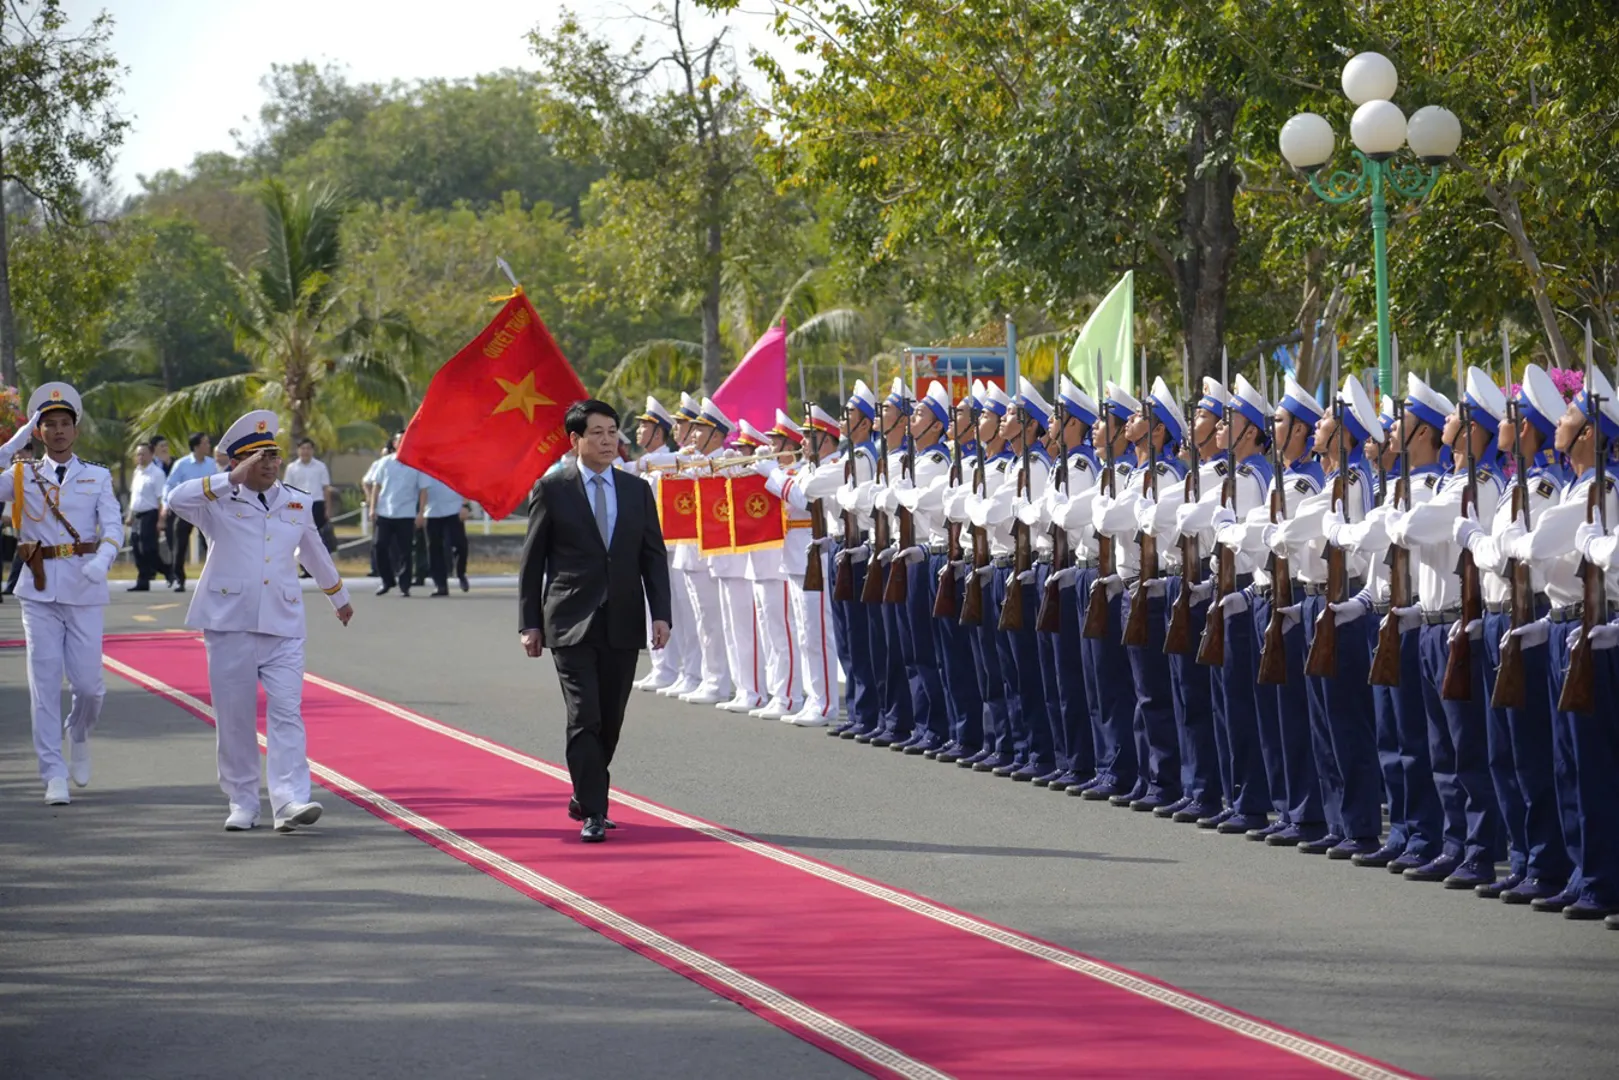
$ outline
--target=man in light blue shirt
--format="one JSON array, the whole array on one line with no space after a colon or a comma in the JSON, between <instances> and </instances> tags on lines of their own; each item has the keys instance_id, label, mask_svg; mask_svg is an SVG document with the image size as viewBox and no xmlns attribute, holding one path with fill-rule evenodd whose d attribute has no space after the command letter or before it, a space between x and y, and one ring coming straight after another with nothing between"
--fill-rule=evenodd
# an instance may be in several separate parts
<instances>
[{"instance_id":1,"label":"man in light blue shirt","mask_svg":"<svg viewBox=\"0 0 1619 1080\"><path fill-rule=\"evenodd\" d=\"M171 464L164 489L163 504L159 514L159 528L166 532L172 558L170 569L174 592L185 592L185 568L193 525L177 515L170 515L167 506L168 495L180 484L192 479L214 475L220 470L212 454L211 438L205 433L195 432L189 438L190 455ZM207 550L206 538L199 533L199 559L205 559Z\"/></svg>"},{"instance_id":2,"label":"man in light blue shirt","mask_svg":"<svg viewBox=\"0 0 1619 1080\"><path fill-rule=\"evenodd\" d=\"M469 510L465 499L445 483L433 477L428 477L426 491L426 532L430 574L436 586L432 596L448 596L448 574L452 556L461 591L469 591L467 572L468 544L465 523ZM453 548L453 555L446 547Z\"/></svg>"},{"instance_id":3,"label":"man in light blue shirt","mask_svg":"<svg viewBox=\"0 0 1619 1080\"><path fill-rule=\"evenodd\" d=\"M412 548L416 527L425 521L428 478L417 470L399 461L395 451L376 462L369 511L375 527L373 542L378 553L377 568L382 583L376 595L384 595L391 591L397 581L401 597L409 597L412 568ZM403 439L401 435L396 441L396 447L402 447Z\"/></svg>"}]
</instances>

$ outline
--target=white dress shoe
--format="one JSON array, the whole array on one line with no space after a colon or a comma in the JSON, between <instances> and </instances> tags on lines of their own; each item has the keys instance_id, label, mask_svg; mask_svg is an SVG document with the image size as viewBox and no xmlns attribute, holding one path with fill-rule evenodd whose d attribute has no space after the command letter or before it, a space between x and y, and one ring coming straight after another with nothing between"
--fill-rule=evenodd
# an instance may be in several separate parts
<instances>
[{"instance_id":1,"label":"white dress shoe","mask_svg":"<svg viewBox=\"0 0 1619 1080\"><path fill-rule=\"evenodd\" d=\"M758 699L742 690L729 700L719 703L715 706L721 711L745 713L762 706L762 702Z\"/></svg>"},{"instance_id":2,"label":"white dress shoe","mask_svg":"<svg viewBox=\"0 0 1619 1080\"><path fill-rule=\"evenodd\" d=\"M718 690L703 690L699 689L689 693L680 695L679 700L687 703L703 705L714 705L730 700L728 695Z\"/></svg>"},{"instance_id":3,"label":"white dress shoe","mask_svg":"<svg viewBox=\"0 0 1619 1080\"><path fill-rule=\"evenodd\" d=\"M819 706L807 706L797 712L783 717L783 721L799 727L822 727L828 725L834 718L830 715L823 714Z\"/></svg>"},{"instance_id":4,"label":"white dress shoe","mask_svg":"<svg viewBox=\"0 0 1619 1080\"><path fill-rule=\"evenodd\" d=\"M70 798L67 779L58 777L47 781L44 801L46 805L56 806L70 804Z\"/></svg>"},{"instance_id":5,"label":"white dress shoe","mask_svg":"<svg viewBox=\"0 0 1619 1080\"><path fill-rule=\"evenodd\" d=\"M668 686L656 691L659 695L678 698L684 695L692 693L700 688L700 682L682 677Z\"/></svg>"},{"instance_id":6,"label":"white dress shoe","mask_svg":"<svg viewBox=\"0 0 1619 1080\"><path fill-rule=\"evenodd\" d=\"M306 803L290 803L276 811L274 819L274 829L279 832L289 832L300 826L311 825L320 819L323 808L317 801Z\"/></svg>"},{"instance_id":7,"label":"white dress shoe","mask_svg":"<svg viewBox=\"0 0 1619 1080\"><path fill-rule=\"evenodd\" d=\"M658 673L653 672L633 684L636 689L644 691L656 692L667 686L672 685L676 680L671 679L667 680L661 679Z\"/></svg>"},{"instance_id":8,"label":"white dress shoe","mask_svg":"<svg viewBox=\"0 0 1619 1080\"><path fill-rule=\"evenodd\" d=\"M779 699L773 699L762 707L750 711L749 715L757 718L769 720L779 720L790 712L789 704L783 702Z\"/></svg>"},{"instance_id":9,"label":"white dress shoe","mask_svg":"<svg viewBox=\"0 0 1619 1080\"><path fill-rule=\"evenodd\" d=\"M83 741L69 741L69 773L74 784L82 788L88 786L91 780L91 753L88 738Z\"/></svg>"},{"instance_id":10,"label":"white dress shoe","mask_svg":"<svg viewBox=\"0 0 1619 1080\"><path fill-rule=\"evenodd\" d=\"M253 829L258 821L258 813L257 808L240 807L232 805L224 826L225 831L247 831Z\"/></svg>"}]
</instances>

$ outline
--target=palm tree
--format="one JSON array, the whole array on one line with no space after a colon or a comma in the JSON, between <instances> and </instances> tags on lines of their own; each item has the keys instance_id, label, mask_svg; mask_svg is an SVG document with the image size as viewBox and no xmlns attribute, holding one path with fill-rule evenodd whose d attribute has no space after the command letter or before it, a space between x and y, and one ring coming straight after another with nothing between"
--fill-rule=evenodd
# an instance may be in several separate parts
<instances>
[{"instance_id":1,"label":"palm tree","mask_svg":"<svg viewBox=\"0 0 1619 1080\"><path fill-rule=\"evenodd\" d=\"M373 420L383 413L402 411L409 401L407 362L421 350L421 340L405 316L396 312L373 313L334 283L342 258L340 232L346 204L331 186L314 186L292 193L278 180L267 181L260 190L268 242L248 273L239 275L239 308L230 315L238 349L251 360L252 370L199 383L161 396L145 408L137 419L140 435L162 430L177 434L187 429L220 430L244 410L270 408L286 415L291 443L310 436L328 447L375 441L379 430Z\"/></svg>"}]
</instances>

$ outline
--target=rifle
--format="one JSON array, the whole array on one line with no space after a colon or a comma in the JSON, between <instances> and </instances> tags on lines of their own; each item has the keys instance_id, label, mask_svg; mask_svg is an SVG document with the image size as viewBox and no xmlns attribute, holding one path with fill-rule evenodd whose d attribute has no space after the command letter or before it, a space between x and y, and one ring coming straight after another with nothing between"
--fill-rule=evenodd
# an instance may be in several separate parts
<instances>
[{"instance_id":1,"label":"rifle","mask_svg":"<svg viewBox=\"0 0 1619 1080\"><path fill-rule=\"evenodd\" d=\"M885 582L878 559L879 554L887 551L891 544L890 525L887 514L874 507L871 555L860 599L863 604L878 604L883 601ZM874 469L874 484L881 487L887 487L890 478L887 430L883 425L882 406L878 405L878 440L878 454Z\"/></svg>"},{"instance_id":2,"label":"rifle","mask_svg":"<svg viewBox=\"0 0 1619 1080\"><path fill-rule=\"evenodd\" d=\"M962 527L960 522L950 520L947 524L946 560L939 572L933 614L937 618L958 618L958 607L955 592L955 564L965 558L962 546ZM950 488L959 488L962 482L962 440L958 431L952 441L952 454L949 478ZM951 425L956 427L954 397L950 368L947 362L947 385L952 385L950 396L952 400Z\"/></svg>"},{"instance_id":3,"label":"rifle","mask_svg":"<svg viewBox=\"0 0 1619 1080\"><path fill-rule=\"evenodd\" d=\"M1292 606L1294 599L1289 559L1273 552L1270 557L1269 569L1272 585L1272 610L1259 657L1257 682L1262 685L1286 685L1287 673L1283 609ZM1282 438L1273 415L1270 426L1273 476L1273 483L1269 501L1270 522L1274 525L1286 520L1286 504L1283 480L1285 465L1281 446ZM1273 390L1272 401L1279 401L1279 395Z\"/></svg>"},{"instance_id":4,"label":"rifle","mask_svg":"<svg viewBox=\"0 0 1619 1080\"><path fill-rule=\"evenodd\" d=\"M906 602L908 594L908 559L896 557L891 562L886 587L882 598L885 603L902 604ZM898 549L902 553L915 545L914 518L912 512L902 504L896 512L899 536ZM903 440L902 475L914 488L915 480L915 435L908 435ZM915 400L915 388L913 384L912 396Z\"/></svg>"},{"instance_id":5,"label":"rifle","mask_svg":"<svg viewBox=\"0 0 1619 1080\"><path fill-rule=\"evenodd\" d=\"M1098 530L1096 534L1098 545L1097 575L1089 596L1083 635L1086 639L1100 639L1106 636L1110 618L1110 605L1105 579L1116 574L1115 544L1111 535ZM1099 349L1096 361L1096 385L1102 423L1102 432L1105 442L1105 469L1099 481L1099 493L1111 498L1116 496L1116 474L1114 426L1116 419L1107 403L1102 374L1102 357Z\"/></svg>"},{"instance_id":6,"label":"rifle","mask_svg":"<svg viewBox=\"0 0 1619 1080\"><path fill-rule=\"evenodd\" d=\"M1061 629L1061 588L1056 582L1056 575L1070 563L1071 555L1067 530L1053 520L1049 531L1052 547L1051 572L1046 583L1036 617L1036 630L1045 633L1058 633ZM1057 433L1059 456L1055 466L1052 482L1055 490L1066 492L1068 483L1068 448L1066 438L1067 411L1063 403L1059 386L1054 407L1054 422L1059 427ZM1059 377L1054 373L1054 381Z\"/></svg>"},{"instance_id":7,"label":"rifle","mask_svg":"<svg viewBox=\"0 0 1619 1080\"><path fill-rule=\"evenodd\" d=\"M1031 528L1021 520L1014 520L1014 557L1005 600L997 625L997 630L1012 632L1025 630L1026 618L1021 576L1032 567ZM1029 415L1026 409L1019 405L1018 410L1020 426L1022 430L1022 453L1017 494L1028 499L1032 493L1031 460L1033 437L1028 429Z\"/></svg>"},{"instance_id":8,"label":"rifle","mask_svg":"<svg viewBox=\"0 0 1619 1080\"><path fill-rule=\"evenodd\" d=\"M1160 576L1156 539L1144 530L1140 530L1137 537L1138 547L1138 574L1131 600L1131 608L1122 636L1123 643L1128 646L1143 647L1149 642L1148 610L1150 606L1149 582ZM1157 494L1157 470L1156 451L1153 443L1154 411L1147 385L1146 353L1143 348L1141 375L1142 402L1147 428L1145 447L1145 472L1142 479L1142 496L1155 502Z\"/></svg>"},{"instance_id":9,"label":"rifle","mask_svg":"<svg viewBox=\"0 0 1619 1080\"><path fill-rule=\"evenodd\" d=\"M961 625L977 627L983 622L983 575L978 572L990 565L991 559L987 531L983 526L974 525L971 530L973 545L973 571L969 574L964 590L960 621ZM985 443L977 434L983 406L975 400L973 411L974 430L977 450L974 466L973 492L980 496L987 491Z\"/></svg>"},{"instance_id":10,"label":"rifle","mask_svg":"<svg viewBox=\"0 0 1619 1080\"><path fill-rule=\"evenodd\" d=\"M1472 649L1468 626L1483 616L1483 603L1478 569L1471 548L1462 548L1457 568L1461 583L1461 634L1449 644L1446 668L1441 683L1441 696L1444 700L1465 701L1472 698ZM1461 336L1458 331L1455 341L1457 368L1457 398L1462 437L1466 439L1467 484L1463 492L1460 514L1464 517L1477 511L1477 463L1473 437L1471 408L1466 401Z\"/></svg>"},{"instance_id":11,"label":"rifle","mask_svg":"<svg viewBox=\"0 0 1619 1080\"><path fill-rule=\"evenodd\" d=\"M1164 652L1168 654L1189 654L1193 652L1191 637L1191 588L1201 581L1202 571L1198 539L1195 530L1182 535L1179 541L1181 553L1182 584L1166 628ZM1184 502L1194 506L1201 499L1200 454L1195 431L1196 405L1188 399L1186 405L1189 440L1190 470L1185 480Z\"/></svg>"},{"instance_id":12,"label":"rifle","mask_svg":"<svg viewBox=\"0 0 1619 1080\"><path fill-rule=\"evenodd\" d=\"M1521 637L1508 635L1502 647L1491 705L1497 709L1521 708L1527 703ZM1526 533L1531 528L1527 462L1522 445L1521 410L1515 398L1509 398L1507 404L1507 421L1512 425L1514 436L1515 483L1511 495L1511 520L1521 520ZM1510 588L1510 627L1516 630L1535 619L1532 581L1530 568L1526 560L1508 559L1506 575ZM1503 361L1507 387L1511 382L1510 346L1503 326L1502 331Z\"/></svg>"},{"instance_id":13,"label":"rifle","mask_svg":"<svg viewBox=\"0 0 1619 1080\"><path fill-rule=\"evenodd\" d=\"M1605 588L1605 574L1598 564L1582 556L1580 570L1583 586L1582 634L1572 653L1557 707L1561 711L1589 714L1596 710L1596 675L1590 636L1594 628L1608 621ZM1585 345L1587 403L1595 453L1595 475L1588 497L1586 519L1588 523L1599 524L1605 533L1608 527L1606 508L1606 461L1608 449L1600 424L1601 398L1592 392L1592 341L1590 327L1587 322Z\"/></svg>"},{"instance_id":14,"label":"rifle","mask_svg":"<svg viewBox=\"0 0 1619 1080\"><path fill-rule=\"evenodd\" d=\"M819 592L824 590L823 547L822 541L827 534L823 501L818 499L810 502L807 508L810 515L812 541L806 557L803 587L804 592ZM809 450L809 458L812 472L820 467L821 460L816 441L811 403L808 398L802 358L800 357L798 367L801 395L804 402L804 431Z\"/></svg>"},{"instance_id":15,"label":"rifle","mask_svg":"<svg viewBox=\"0 0 1619 1080\"><path fill-rule=\"evenodd\" d=\"M1225 659L1226 621L1221 603L1224 597L1236 590L1234 552L1228 545L1217 545L1218 550L1215 583L1208 615L1196 658L1197 663L1207 666L1223 666ZM1231 410L1227 408L1225 422L1227 427L1226 472L1222 485L1220 498L1222 507L1235 507L1235 467L1231 431ZM1228 354L1222 349L1222 385L1229 386Z\"/></svg>"},{"instance_id":16,"label":"rifle","mask_svg":"<svg viewBox=\"0 0 1619 1080\"><path fill-rule=\"evenodd\" d=\"M1305 676L1333 679L1337 673L1337 653L1338 629L1336 616L1331 604L1346 602L1347 582L1346 552L1340 545L1328 543L1325 552L1327 576L1323 607L1317 618L1313 641L1306 658ZM1346 517L1348 466L1346 415L1348 407L1340 390L1337 345L1334 339L1332 346L1332 382L1334 397L1335 436L1337 443L1337 467L1331 495L1331 507Z\"/></svg>"},{"instance_id":17,"label":"rifle","mask_svg":"<svg viewBox=\"0 0 1619 1080\"><path fill-rule=\"evenodd\" d=\"M1410 554L1407 548L1391 544L1385 562L1388 568L1390 593L1389 610L1381 621L1369 671L1369 683L1376 686L1399 687L1401 680L1401 642L1400 619L1392 613L1394 609L1412 604L1413 589L1410 571ZM1404 399L1396 392L1394 396L1394 431L1399 432L1401 440L1399 474L1394 486L1391 508L1398 508L1403 500L1405 509L1409 510L1411 503L1409 453L1404 423ZM1393 385L1399 386L1398 346L1396 338L1393 349Z\"/></svg>"},{"instance_id":18,"label":"rifle","mask_svg":"<svg viewBox=\"0 0 1619 1080\"><path fill-rule=\"evenodd\" d=\"M845 511L841 514L843 530L842 544L835 563L833 599L840 602L854 601L852 550L860 544L858 521L854 512ZM845 485L852 487L856 480L855 458L852 428L853 411L849 406L844 387L843 370L839 364L839 396L844 401L843 476Z\"/></svg>"}]
</instances>

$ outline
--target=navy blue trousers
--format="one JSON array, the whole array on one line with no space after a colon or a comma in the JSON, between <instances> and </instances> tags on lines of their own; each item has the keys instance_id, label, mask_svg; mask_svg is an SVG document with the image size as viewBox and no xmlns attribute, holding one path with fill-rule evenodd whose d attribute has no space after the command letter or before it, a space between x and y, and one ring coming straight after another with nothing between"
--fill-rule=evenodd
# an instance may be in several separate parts
<instances>
[{"instance_id":1,"label":"navy blue trousers","mask_svg":"<svg viewBox=\"0 0 1619 1080\"><path fill-rule=\"evenodd\" d=\"M907 599L899 613L905 639L910 643L907 672L910 685L913 716L913 732L926 732L929 745L942 745L948 737L950 723L938 649L935 640L935 620L932 615L937 585L936 577L926 557L907 565Z\"/></svg>"},{"instance_id":2,"label":"navy blue trousers","mask_svg":"<svg viewBox=\"0 0 1619 1080\"><path fill-rule=\"evenodd\" d=\"M1444 851L1471 860L1496 861L1502 821L1489 768L1482 656L1476 656L1472 665L1473 693L1469 701L1444 701L1439 692L1448 660L1448 624L1424 625L1418 629L1424 698L1434 775L1444 813Z\"/></svg>"},{"instance_id":3,"label":"navy blue trousers","mask_svg":"<svg viewBox=\"0 0 1619 1080\"><path fill-rule=\"evenodd\" d=\"M1259 656L1273 605L1269 599L1256 596L1251 612L1253 641L1251 678L1255 681L1260 753L1264 761L1271 805L1285 821L1312 830L1325 822L1310 730L1308 696L1303 677L1304 642L1302 626L1296 626L1284 637L1288 678L1283 686L1259 685L1257 681Z\"/></svg>"},{"instance_id":4,"label":"navy blue trousers","mask_svg":"<svg viewBox=\"0 0 1619 1080\"><path fill-rule=\"evenodd\" d=\"M1148 598L1148 640L1144 646L1126 648L1136 695L1133 731L1137 759L1141 766L1134 792L1139 797L1145 796L1174 801L1181 795L1181 762L1168 657L1163 652L1166 611L1164 596ZM1126 589L1120 614L1127 621L1130 614L1132 589Z\"/></svg>"},{"instance_id":5,"label":"navy blue trousers","mask_svg":"<svg viewBox=\"0 0 1619 1080\"><path fill-rule=\"evenodd\" d=\"M1325 819L1332 834L1364 840L1382 835L1381 798L1384 790L1380 773L1372 692L1368 680L1370 661L1369 642L1361 627L1352 624L1339 630L1336 674L1330 678L1306 678L1311 730ZM1328 602L1325 596L1305 596L1302 608L1305 655L1314 639L1316 621Z\"/></svg>"},{"instance_id":6,"label":"navy blue trousers","mask_svg":"<svg viewBox=\"0 0 1619 1080\"><path fill-rule=\"evenodd\" d=\"M1564 835L1558 786L1554 742L1554 703L1550 670L1550 644L1523 650L1524 707L1506 710L1506 722L1512 749L1512 762L1524 804L1522 826L1526 876L1554 884L1567 882L1573 871ZM1499 637L1491 632L1486 623L1486 637L1494 642L1490 645L1492 665L1499 666Z\"/></svg>"},{"instance_id":7,"label":"navy blue trousers","mask_svg":"<svg viewBox=\"0 0 1619 1080\"><path fill-rule=\"evenodd\" d=\"M1100 782L1125 790L1132 790L1138 778L1138 763L1133 732L1134 716L1134 689L1132 680L1125 675L1129 668L1126 650L1122 643L1122 594L1109 599L1109 617L1106 632L1099 639L1081 638L1081 653L1087 696L1091 709L1096 776ZM1092 585L1098 576L1095 568L1082 570L1075 580L1083 608L1088 608ZM1082 611L1082 621L1088 617L1088 611Z\"/></svg>"},{"instance_id":8,"label":"navy blue trousers","mask_svg":"<svg viewBox=\"0 0 1619 1080\"><path fill-rule=\"evenodd\" d=\"M984 705L970 640L972 628L962 626L958 620L965 582L957 575L953 580L958 618L929 618L934 633L935 653L939 659L949 727L947 739L969 752L976 751L983 743ZM938 575L947 560L947 554L933 555L928 564L937 590Z\"/></svg>"},{"instance_id":9,"label":"navy blue trousers","mask_svg":"<svg viewBox=\"0 0 1619 1080\"><path fill-rule=\"evenodd\" d=\"M850 601L830 601L829 606L833 626L835 645L846 679L848 721L861 730L875 729L879 719L879 697L870 641L870 620L865 607L858 600L865 576L865 562L851 563L855 599ZM828 589L835 578L828 577ZM838 561L834 558L831 564L835 569Z\"/></svg>"},{"instance_id":10,"label":"navy blue trousers","mask_svg":"<svg viewBox=\"0 0 1619 1080\"><path fill-rule=\"evenodd\" d=\"M1095 774L1095 755L1090 706L1080 645L1082 635L1081 604L1079 592L1071 585L1059 590L1061 629L1056 633L1038 635L1042 664L1047 676L1048 698L1048 715L1054 719L1053 736L1058 768L1086 779ZM1050 566L1042 566L1038 579L1040 596L1044 597L1044 584L1051 571Z\"/></svg>"},{"instance_id":11,"label":"navy blue trousers","mask_svg":"<svg viewBox=\"0 0 1619 1080\"><path fill-rule=\"evenodd\" d=\"M1251 816L1266 816L1271 808L1270 788L1259 740L1259 690L1255 680L1256 660L1252 616L1246 612L1229 617L1211 608L1211 617L1224 617L1226 621L1224 662L1212 669L1212 692L1216 705L1216 736L1220 749L1225 789L1230 806L1240 814Z\"/></svg>"},{"instance_id":12,"label":"navy blue trousers","mask_svg":"<svg viewBox=\"0 0 1619 1080\"><path fill-rule=\"evenodd\" d=\"M1619 650L1594 651L1597 710L1589 715L1558 712L1558 724L1567 739L1572 757L1574 808L1577 815L1576 842L1568 848L1575 867L1574 879L1582 902L1600 906L1619 906L1619 787L1615 783L1619 768ZM1565 636L1576 624L1560 624L1552 626L1550 656L1554 698L1560 695L1570 653Z\"/></svg>"},{"instance_id":13,"label":"navy blue trousers","mask_svg":"<svg viewBox=\"0 0 1619 1080\"><path fill-rule=\"evenodd\" d=\"M1527 806L1516 768L1511 726L1507 711L1489 704L1494 695L1497 671L1500 661L1500 639L1510 628L1510 617L1507 613L1485 614L1482 641L1473 642L1475 667L1483 667L1489 769L1500 808L1510 870L1514 874L1523 874L1527 865Z\"/></svg>"},{"instance_id":14,"label":"navy blue trousers","mask_svg":"<svg viewBox=\"0 0 1619 1080\"><path fill-rule=\"evenodd\" d=\"M1209 602L1189 606L1189 627L1192 652L1168 654L1173 701L1180 748L1182 792L1200 805L1215 809L1222 805L1225 795L1220 756L1217 745L1212 669L1196 663L1195 656L1206 622ZM1170 578L1166 610L1172 610L1185 583L1180 576Z\"/></svg>"},{"instance_id":15,"label":"navy blue trousers","mask_svg":"<svg viewBox=\"0 0 1619 1080\"><path fill-rule=\"evenodd\" d=\"M910 645L909 636L903 625L903 608L899 605L879 603L865 606L872 623L873 663L879 674L881 717L877 732L887 739L902 739L910 733L913 719L912 701L905 657ZM886 582L888 566L877 563L870 572L882 573Z\"/></svg>"},{"instance_id":16,"label":"navy blue trousers","mask_svg":"<svg viewBox=\"0 0 1619 1080\"><path fill-rule=\"evenodd\" d=\"M1025 615L1022 628L998 633L1003 672L1015 686L1016 710L1009 709L1014 733L1013 752L1015 761L1047 773L1055 768L1055 751L1052 738L1035 624L1039 598L1034 584L1017 584L1014 569L1002 568L995 573L995 607L998 614L1012 588L1021 589Z\"/></svg>"},{"instance_id":17,"label":"navy blue trousers","mask_svg":"<svg viewBox=\"0 0 1619 1080\"><path fill-rule=\"evenodd\" d=\"M984 706L982 725L982 746L996 754L1003 754L1010 758L1012 747L1009 694L1010 690L1009 680L1003 675L998 644L999 633L995 630L997 613L993 598L994 589L990 579L983 582L983 615L981 624L962 628L968 639L979 682L980 696Z\"/></svg>"}]
</instances>

